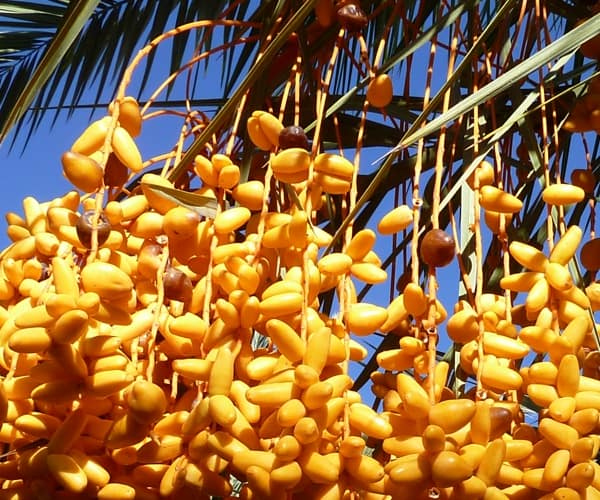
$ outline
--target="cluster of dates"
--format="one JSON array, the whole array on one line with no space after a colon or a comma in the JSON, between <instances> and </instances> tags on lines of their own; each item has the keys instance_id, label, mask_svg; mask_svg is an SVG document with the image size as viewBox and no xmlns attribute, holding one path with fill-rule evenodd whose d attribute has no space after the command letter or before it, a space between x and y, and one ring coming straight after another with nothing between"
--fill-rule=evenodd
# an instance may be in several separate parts
<instances>
[{"instance_id":1,"label":"cluster of dates","mask_svg":"<svg viewBox=\"0 0 600 500\"><path fill-rule=\"evenodd\" d=\"M317 210L324 196L344 196L352 189L357 167L339 154L309 152L309 142L300 127L285 127L271 113L255 112L248 121L248 134L257 147L270 153L269 164L275 183L290 185L298 201L270 212L270 186L257 179L240 183L240 169L226 154L197 155L192 169L202 185L193 194L215 199L212 216L178 200L176 187L164 177L149 172L141 176L139 188L122 199L103 200L104 188L117 188L144 166L134 138L140 133L142 119L136 102L128 97L119 103L119 113L94 122L62 157L64 174L77 189L47 203L25 198L22 215L7 214L10 244L0 255L0 440L9 452L0 463L0 498L211 498L346 498L355 492L368 499L399 498L600 498L600 470L594 459L599 449L600 385L589 308L598 308L594 284L585 293L574 285L568 266L582 239L582 231L573 225L562 236L548 256L525 243L511 242L510 255L527 270L502 279L504 289L527 294L523 304L507 310L505 298L483 295L478 311L474 304L459 303L449 318L442 304L411 281L387 307L357 301L353 283L382 284L388 279L374 248L377 233L369 228L356 232L340 251L322 255L332 236L314 224L304 205ZM383 411L372 410L353 389L347 362L364 360L368 351L354 338L378 332L398 335L398 348L378 354L381 371L372 374L372 389L383 401ZM431 366L426 336L420 335L432 316L440 334L460 344L460 368L477 381L478 389L459 399L446 384L450 366L443 361ZM523 206L519 199L494 186L491 165L483 163L468 182L478 191L488 224L495 233ZM436 228L424 236L419 253L426 264L437 268L454 259L454 240ZM409 228L414 210L403 204L388 212L378 223L378 232L386 236ZM544 201L555 206L583 201L586 191L578 185L554 185L543 190ZM332 318L320 311L319 295L334 288L348 307ZM520 405L525 395L540 408L538 422L525 423ZM242 483L240 492L233 492L234 478ZM232 199L231 207L216 200Z\"/></svg>"},{"instance_id":2,"label":"cluster of dates","mask_svg":"<svg viewBox=\"0 0 600 500\"><path fill-rule=\"evenodd\" d=\"M261 181L240 182L240 170L226 155L196 156L193 169L203 186L196 192L205 197L231 196L236 206L219 208L208 218L159 189L177 189L168 179L148 172L141 177L139 188L123 199L99 200L95 194L108 187L116 187L142 168L141 155L134 141L142 122L134 99L121 101L118 121L111 115L92 123L62 158L64 174L78 190L44 203L28 197L23 201L23 214L7 213L10 244L0 255L0 364L2 372L0 399L0 440L9 452L0 463L0 498L26 498L40 494L56 498L153 498L179 496L198 498L231 496L234 477L243 482L241 495L250 498L281 498L294 494L323 497L370 489L384 477L383 463L363 453L369 438L382 439L392 433L391 424L362 402L348 373L347 362L363 360L367 352L350 334L367 335L381 328L394 329L386 307L356 302L352 284L349 299L353 303L346 317L330 317L319 311L319 294L337 287L346 276L372 284L388 279L374 250L375 233L368 229L356 234L344 252L318 256L332 236L310 223L308 215L296 205L284 212L268 212L268 193ZM348 190L353 172L352 163L337 154L320 155L315 172L322 177L321 192ZM275 179L287 168L286 151L308 159L308 150L295 146L281 151L273 161ZM383 225L389 233L409 225L407 213L400 221L387 220ZM306 182L294 183L300 200L307 199ZM267 341L262 348L252 342L258 334Z\"/></svg>"},{"instance_id":3,"label":"cluster of dates","mask_svg":"<svg viewBox=\"0 0 600 500\"><path fill-rule=\"evenodd\" d=\"M373 391L383 402L383 415L393 427L392 435L383 439L381 447L387 460L384 492L395 498L408 495L433 498L564 499L600 498L600 467L595 460L599 450L600 383L598 375L598 346L591 312L599 310L597 282L592 282L584 291L575 284L569 265L580 247L582 264L591 271L599 269L598 240L594 238L581 246L583 231L577 226L571 226L561 236L548 255L528 243L513 241L508 245L509 254L524 270L501 278L500 286L513 294L514 302L507 302L506 297L485 293L479 298L478 308L467 300L457 303L444 328L448 337L460 346L459 371L464 378L477 381L462 398L456 399L455 392L446 387L449 365L438 361L433 372L428 365L427 335L417 338L408 335L416 325L424 326L431 300L420 286L410 282L388 308L401 327L400 347L380 353L376 359L385 372L372 373ZM468 183L477 190L487 225L495 233L505 233L503 227L523 207L519 199L493 185L494 173L492 166L484 162L476 168ZM542 190L542 199L550 206L566 206L583 201L589 191L587 170L573 176L573 184L554 184ZM526 418L522 406L526 399L537 411ZM437 323L443 322L446 312L436 303ZM444 260L427 264L444 266Z\"/></svg>"}]
</instances>

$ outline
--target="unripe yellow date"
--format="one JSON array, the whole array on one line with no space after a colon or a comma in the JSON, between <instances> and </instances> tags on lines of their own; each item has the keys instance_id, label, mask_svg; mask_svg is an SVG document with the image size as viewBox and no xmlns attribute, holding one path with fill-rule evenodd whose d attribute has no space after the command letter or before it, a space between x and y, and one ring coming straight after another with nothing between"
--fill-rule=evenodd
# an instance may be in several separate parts
<instances>
[{"instance_id":1,"label":"unripe yellow date","mask_svg":"<svg viewBox=\"0 0 600 500\"><path fill-rule=\"evenodd\" d=\"M123 127L117 126L114 131L112 138L112 145L114 153L123 164L133 172L136 173L141 171L143 167L143 163L141 154L135 142L129 132Z\"/></svg>"},{"instance_id":2,"label":"unripe yellow date","mask_svg":"<svg viewBox=\"0 0 600 500\"><path fill-rule=\"evenodd\" d=\"M485 185L480 188L480 203L483 209L490 211L511 214L515 213L521 210L523 204L519 198L491 185Z\"/></svg>"},{"instance_id":3,"label":"unripe yellow date","mask_svg":"<svg viewBox=\"0 0 600 500\"><path fill-rule=\"evenodd\" d=\"M88 155L100 149L105 141L112 118L110 117L105 117L90 124L73 144L71 150L80 154Z\"/></svg>"},{"instance_id":4,"label":"unripe yellow date","mask_svg":"<svg viewBox=\"0 0 600 500\"><path fill-rule=\"evenodd\" d=\"M381 108L386 107L392 101L393 95L393 84L391 78L386 74L379 74L368 84L366 95L367 99L373 106Z\"/></svg>"},{"instance_id":5,"label":"unripe yellow date","mask_svg":"<svg viewBox=\"0 0 600 500\"><path fill-rule=\"evenodd\" d=\"M369 407L361 403L355 403L350 406L349 419L352 426L370 436L377 439L385 439L391 436L392 430L392 426Z\"/></svg>"},{"instance_id":6,"label":"unripe yellow date","mask_svg":"<svg viewBox=\"0 0 600 500\"><path fill-rule=\"evenodd\" d=\"M439 426L447 433L453 433L467 424L474 416L476 408L473 401L466 399L451 399L446 401L442 401L436 404L431 406L429 413L429 422Z\"/></svg>"},{"instance_id":7,"label":"unripe yellow date","mask_svg":"<svg viewBox=\"0 0 600 500\"><path fill-rule=\"evenodd\" d=\"M351 306L348 318L348 327L350 331L358 335L367 335L373 332L383 325L387 318L387 311L385 308L371 304L365 303L359 303Z\"/></svg>"},{"instance_id":8,"label":"unripe yellow date","mask_svg":"<svg viewBox=\"0 0 600 500\"><path fill-rule=\"evenodd\" d=\"M100 164L93 159L83 154L77 153L69 150L62 155L61 160L63 167L63 173L68 180L77 188L86 193L92 193L99 189L103 183L103 170Z\"/></svg>"},{"instance_id":9,"label":"unripe yellow date","mask_svg":"<svg viewBox=\"0 0 600 500\"><path fill-rule=\"evenodd\" d=\"M548 260L548 258L538 249L528 244L517 241L512 241L509 246L509 251L513 258L520 264L531 271L544 273Z\"/></svg>"},{"instance_id":10,"label":"unripe yellow date","mask_svg":"<svg viewBox=\"0 0 600 500\"><path fill-rule=\"evenodd\" d=\"M432 462L431 476L434 483L441 487L445 487L452 486L467 479L472 475L473 471L469 465L461 456L454 452L450 451L440 451L435 457Z\"/></svg>"},{"instance_id":11,"label":"unripe yellow date","mask_svg":"<svg viewBox=\"0 0 600 500\"><path fill-rule=\"evenodd\" d=\"M92 292L96 293L102 298L113 300L129 294L133 288L133 283L131 279L123 270L112 264L105 262L96 261L84 267L81 272L81 278L83 289L87 292Z\"/></svg>"},{"instance_id":12,"label":"unripe yellow date","mask_svg":"<svg viewBox=\"0 0 600 500\"><path fill-rule=\"evenodd\" d=\"M546 204L562 206L581 202L585 197L585 191L580 187L568 184L554 184L545 188L542 193L542 198Z\"/></svg>"},{"instance_id":13,"label":"unripe yellow date","mask_svg":"<svg viewBox=\"0 0 600 500\"><path fill-rule=\"evenodd\" d=\"M560 423L548 418L544 418L540 420L539 429L540 434L546 438L551 443L558 448L568 450L572 447L579 438L578 432L567 424Z\"/></svg>"},{"instance_id":14,"label":"unripe yellow date","mask_svg":"<svg viewBox=\"0 0 600 500\"><path fill-rule=\"evenodd\" d=\"M583 232L580 227L576 225L571 225L561 237L552 250L549 257L550 262L555 262L562 265L566 265L574 255L581 241L583 234Z\"/></svg>"},{"instance_id":15,"label":"unripe yellow date","mask_svg":"<svg viewBox=\"0 0 600 500\"><path fill-rule=\"evenodd\" d=\"M305 343L299 335L285 322L275 318L273 318L266 322L266 330L268 335L275 343L282 354L293 363L301 360L304 356L306 351L306 347Z\"/></svg>"},{"instance_id":16,"label":"unripe yellow date","mask_svg":"<svg viewBox=\"0 0 600 500\"><path fill-rule=\"evenodd\" d=\"M276 176L295 174L305 174L308 170L311 161L309 152L302 148L289 148L280 152L271 159L271 167Z\"/></svg>"},{"instance_id":17,"label":"unripe yellow date","mask_svg":"<svg viewBox=\"0 0 600 500\"><path fill-rule=\"evenodd\" d=\"M48 469L56 481L67 491L75 493L82 493L86 487L88 482L86 474L75 460L71 456L64 454L48 454L46 459L47 461Z\"/></svg>"}]
</instances>

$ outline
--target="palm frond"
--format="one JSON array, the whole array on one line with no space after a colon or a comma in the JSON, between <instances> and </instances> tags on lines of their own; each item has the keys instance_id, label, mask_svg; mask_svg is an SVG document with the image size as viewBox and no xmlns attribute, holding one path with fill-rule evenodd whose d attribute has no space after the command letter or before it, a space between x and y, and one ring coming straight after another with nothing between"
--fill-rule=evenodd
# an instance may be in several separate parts
<instances>
[{"instance_id":1,"label":"palm frond","mask_svg":"<svg viewBox=\"0 0 600 500\"><path fill-rule=\"evenodd\" d=\"M177 24L189 22L199 18L213 18L228 2L194 2L190 0L176 0L161 2L103 0L71 2L0 2L0 88L11 89L0 96L0 116L6 117L0 124L2 132L0 138L4 139L16 120L34 99L37 112L31 115L28 126L35 130L50 108L57 114L66 109L72 110L80 104L84 92L96 94L96 103L113 97L105 89L113 87L135 53L151 39ZM172 68L178 67L186 51L194 50L199 34L192 44L184 35L171 44ZM137 83L137 95L141 94L151 78L155 60L152 54L147 62L146 69ZM59 40L66 34L69 38L70 44L64 44L57 50ZM74 24L73 12L82 12ZM43 81L37 75L44 75Z\"/></svg>"},{"instance_id":2,"label":"palm frond","mask_svg":"<svg viewBox=\"0 0 600 500\"><path fill-rule=\"evenodd\" d=\"M6 95L13 96L18 94L16 101L12 103L7 113L0 113L3 118L0 122L0 141L2 141L11 127L24 113L40 89L46 82L62 58L97 5L98 0L76 1L64 14L64 18L39 15L39 10L31 9L31 4L22 5L18 8L14 5L6 4L0 7L0 11L9 19L18 15L24 20L41 25L47 24L49 20L60 21L56 35L52 37L50 43L41 58L30 78L12 79L11 87L17 90ZM4 51L22 50L28 46L39 47L41 38L49 38L49 33L36 29L34 33L30 33L13 30L5 34L5 38L14 39L14 43L10 41L11 47L4 44ZM21 71L30 65L19 65Z\"/></svg>"}]
</instances>

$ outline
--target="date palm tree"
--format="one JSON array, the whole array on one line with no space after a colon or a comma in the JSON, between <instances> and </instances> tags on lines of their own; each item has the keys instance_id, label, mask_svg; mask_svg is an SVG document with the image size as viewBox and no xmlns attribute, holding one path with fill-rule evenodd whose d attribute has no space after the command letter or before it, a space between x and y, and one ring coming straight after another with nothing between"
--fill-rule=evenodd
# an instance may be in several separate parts
<instances>
[{"instance_id":1,"label":"date palm tree","mask_svg":"<svg viewBox=\"0 0 600 500\"><path fill-rule=\"evenodd\" d=\"M0 1L0 139L6 141L37 132L42 118L79 109L108 106L123 78L129 79L128 65L151 40L160 41L160 49L145 52L127 91L141 103L188 120L182 148L167 175L181 187L190 182L190 165L197 154L222 149L235 134L233 150L245 179L264 179L266 158L249 136L244 125L256 110L278 113L284 125L301 125L311 138L317 136L320 150L343 151L347 156L362 155L352 200L328 195L311 222L335 235L325 252L340 251L346 229L374 228L390 207L405 204L419 211L420 225L388 238L377 250L387 277L384 285L364 284L356 289L358 300L390 302L410 283L433 284L449 312L460 299L476 306L485 292L515 297L500 287L501 277L524 269L508 257L509 241L523 241L540 248L568 226L579 225L592 239L599 164L600 103L598 107L597 61L600 55L600 6L591 0L495 1L368 0L336 2L324 0L198 1L47 0L38 2ZM473 189L473 174L484 160L492 164L492 183L515 195L524 207L500 223L479 213L479 184ZM423 235L433 227L444 230L458 251L450 276L416 252ZM542 196L543 188L553 183L577 182L575 170L585 170L593 180L584 201L552 210ZM355 373L355 389L362 389L377 368L377 354L398 347L398 337L406 334L399 325L391 334L376 334L360 341L370 352ZM474 375L462 372L458 362L459 343L440 335L437 357L450 363L449 385L464 393L474 382ZM384 75L385 86L392 84L392 95L378 106L373 82ZM593 271L575 265L577 286L582 289L594 281ZM338 301L331 291L319 297L322 310L333 311ZM210 74L218 93L207 99L204 75ZM300 202L281 183L282 204ZM153 95L156 86L171 73L176 76L158 96ZM168 30L196 23L178 34Z\"/></svg>"}]
</instances>

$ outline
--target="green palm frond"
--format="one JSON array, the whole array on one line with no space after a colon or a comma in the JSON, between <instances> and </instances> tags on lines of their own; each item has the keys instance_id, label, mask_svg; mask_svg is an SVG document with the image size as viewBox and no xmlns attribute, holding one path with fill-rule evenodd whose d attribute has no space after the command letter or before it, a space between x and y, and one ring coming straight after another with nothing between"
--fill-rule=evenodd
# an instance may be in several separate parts
<instances>
[{"instance_id":1,"label":"green palm frond","mask_svg":"<svg viewBox=\"0 0 600 500\"><path fill-rule=\"evenodd\" d=\"M96 93L95 103L109 100L113 96L105 89L113 88L134 55L149 40L178 24L201 18L212 18L219 14L228 2L195 2L188 0L166 0L161 2L103 0L70 2L24 2L16 1L0 2L0 92L0 130L2 139L14 123L8 117L21 98L26 103L26 93L34 97L32 121L28 124L34 131L49 108L57 112L79 106L84 93ZM171 46L171 68L179 68L186 49L193 48L202 34L198 33L190 44L189 34L180 36ZM151 54L145 72L138 83L138 92L143 91L151 76L154 58ZM49 53L58 38L66 34L74 38L74 44ZM84 7L82 16L74 26L71 13ZM209 35L204 42L210 45L211 40ZM43 80L35 75L47 75Z\"/></svg>"},{"instance_id":2,"label":"green palm frond","mask_svg":"<svg viewBox=\"0 0 600 500\"><path fill-rule=\"evenodd\" d=\"M24 85L16 101L11 107L5 118L0 124L0 142L5 136L7 131L20 119L36 96L56 69L76 38L89 17L98 4L98 0L86 0L73 3L67 10L56 33L52 38L30 78L26 79L22 77L18 80L11 82L11 87L18 88L19 84Z\"/></svg>"}]
</instances>

